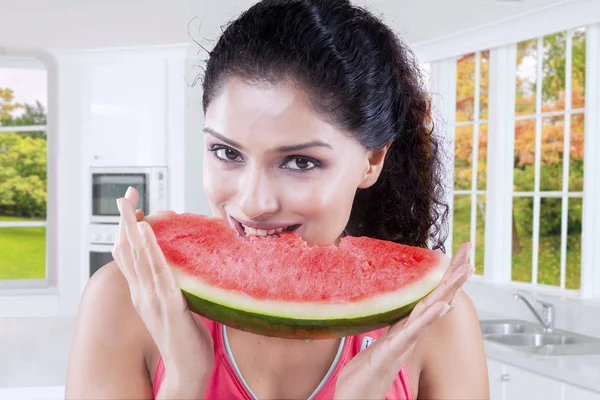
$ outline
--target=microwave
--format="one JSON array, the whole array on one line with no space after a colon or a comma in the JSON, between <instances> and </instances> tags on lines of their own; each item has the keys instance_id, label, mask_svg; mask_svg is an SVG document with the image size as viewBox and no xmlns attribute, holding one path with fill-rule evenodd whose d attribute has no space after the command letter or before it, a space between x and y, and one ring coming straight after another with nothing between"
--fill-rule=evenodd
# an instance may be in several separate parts
<instances>
[{"instance_id":1,"label":"microwave","mask_svg":"<svg viewBox=\"0 0 600 400\"><path fill-rule=\"evenodd\" d=\"M167 198L167 167L92 167L91 172L91 210L90 223L108 223L119 224L120 214L117 207L116 200L124 196L129 186L135 188L139 194L138 208L142 209L146 215L159 211L167 210L168 205Z\"/></svg>"}]
</instances>

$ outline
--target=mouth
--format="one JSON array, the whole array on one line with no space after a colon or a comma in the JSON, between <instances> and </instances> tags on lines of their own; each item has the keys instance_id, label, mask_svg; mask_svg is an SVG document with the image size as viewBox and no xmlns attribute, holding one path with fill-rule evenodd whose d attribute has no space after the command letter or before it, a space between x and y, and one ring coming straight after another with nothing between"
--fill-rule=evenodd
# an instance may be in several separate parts
<instances>
[{"instance_id":1,"label":"mouth","mask_svg":"<svg viewBox=\"0 0 600 400\"><path fill-rule=\"evenodd\" d=\"M242 222L230 216L230 222L241 237L251 237L253 236L267 238L278 238L282 232L293 232L299 228L302 224L283 224L273 223L265 224L255 223L248 221L244 221Z\"/></svg>"}]
</instances>

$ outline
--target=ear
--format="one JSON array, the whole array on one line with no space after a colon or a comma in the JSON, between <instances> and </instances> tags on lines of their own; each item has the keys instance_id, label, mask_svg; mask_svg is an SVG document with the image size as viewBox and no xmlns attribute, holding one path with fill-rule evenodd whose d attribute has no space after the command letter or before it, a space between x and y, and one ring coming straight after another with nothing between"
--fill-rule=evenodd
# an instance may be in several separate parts
<instances>
[{"instance_id":1,"label":"ear","mask_svg":"<svg viewBox=\"0 0 600 400\"><path fill-rule=\"evenodd\" d=\"M368 155L368 168L361 181L358 187L364 189L370 187L375 184L379 177L381 173L384 163L387 152L393 142L389 142L386 146L380 149L376 150L369 150Z\"/></svg>"}]
</instances>

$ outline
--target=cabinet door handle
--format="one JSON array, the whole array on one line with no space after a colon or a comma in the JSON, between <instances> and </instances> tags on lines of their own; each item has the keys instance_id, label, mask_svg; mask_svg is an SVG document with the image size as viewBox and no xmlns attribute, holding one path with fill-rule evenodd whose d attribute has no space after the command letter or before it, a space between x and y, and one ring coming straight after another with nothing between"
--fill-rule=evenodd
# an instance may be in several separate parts
<instances>
[{"instance_id":1,"label":"cabinet door handle","mask_svg":"<svg viewBox=\"0 0 600 400\"><path fill-rule=\"evenodd\" d=\"M510 374L502 374L500 378L502 382L507 382L511 380L511 378Z\"/></svg>"}]
</instances>

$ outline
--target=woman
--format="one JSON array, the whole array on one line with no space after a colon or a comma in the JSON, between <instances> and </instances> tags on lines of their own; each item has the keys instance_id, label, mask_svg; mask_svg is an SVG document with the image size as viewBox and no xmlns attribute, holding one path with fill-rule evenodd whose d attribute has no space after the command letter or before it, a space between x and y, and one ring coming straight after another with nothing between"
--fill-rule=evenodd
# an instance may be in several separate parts
<instances>
[{"instance_id":1,"label":"woman","mask_svg":"<svg viewBox=\"0 0 600 400\"><path fill-rule=\"evenodd\" d=\"M214 214L245 230L248 235L291 226L310 244L335 243L343 235L367 236L418 246L443 247L440 230L445 216L436 139L425 125L429 112L417 68L408 50L379 19L344 0L266 0L256 4L229 25L210 54L203 81L205 122L204 188ZM118 202L121 214L119 237L113 252L115 260L92 277L82 298L66 386L67 398L204 398L227 399L236 398L475 399L488 398L486 361L476 313L469 299L460 288L473 271L467 263L471 245L463 243L439 287L416 307L409 317L391 327L345 339L306 341L263 337L223 326L190 313L179 291L140 209L136 213L137 193L131 190Z\"/></svg>"}]
</instances>

